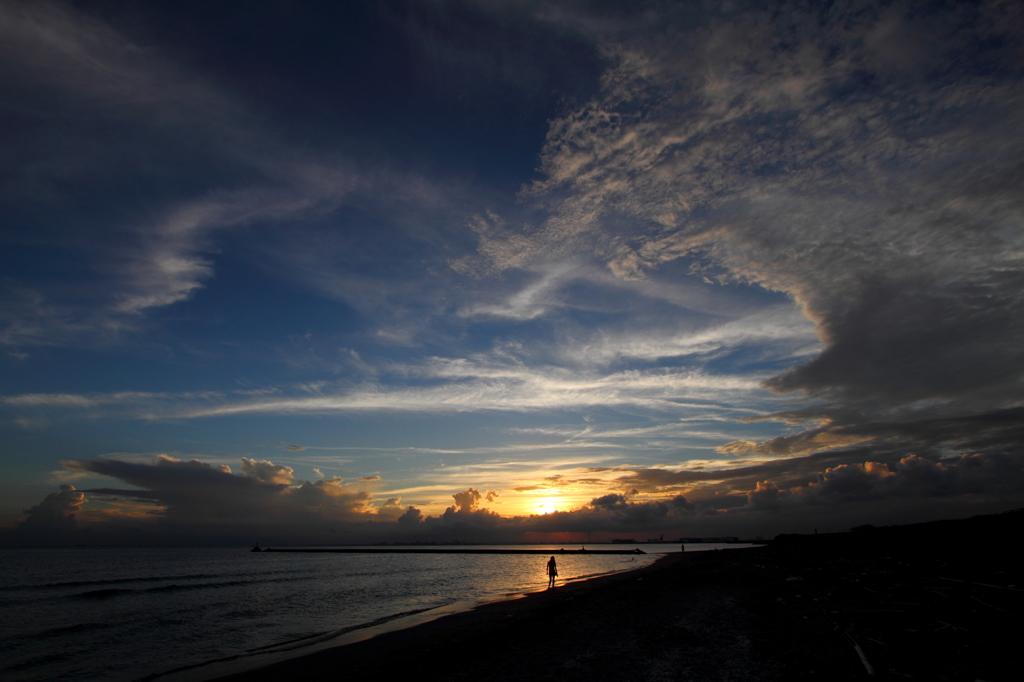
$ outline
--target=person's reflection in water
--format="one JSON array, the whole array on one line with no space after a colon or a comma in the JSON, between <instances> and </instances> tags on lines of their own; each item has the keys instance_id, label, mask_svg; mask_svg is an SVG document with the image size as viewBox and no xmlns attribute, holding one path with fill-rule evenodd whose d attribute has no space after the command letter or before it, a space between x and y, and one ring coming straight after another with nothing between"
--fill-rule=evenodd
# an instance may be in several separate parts
<instances>
[{"instance_id":1,"label":"person's reflection in water","mask_svg":"<svg viewBox=\"0 0 1024 682\"><path fill-rule=\"evenodd\" d=\"M558 574L557 569L556 561L554 556L551 557L547 564L547 571L549 580L548 585L548 589L554 587L556 578Z\"/></svg>"}]
</instances>

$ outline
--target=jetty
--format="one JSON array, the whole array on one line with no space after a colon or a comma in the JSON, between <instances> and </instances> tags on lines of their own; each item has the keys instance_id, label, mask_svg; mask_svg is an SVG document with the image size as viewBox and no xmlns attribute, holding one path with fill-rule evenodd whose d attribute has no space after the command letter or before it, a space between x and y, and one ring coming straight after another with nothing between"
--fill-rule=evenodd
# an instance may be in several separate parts
<instances>
[{"instance_id":1,"label":"jetty","mask_svg":"<svg viewBox=\"0 0 1024 682\"><path fill-rule=\"evenodd\" d=\"M264 548L262 552L319 553L380 554L490 554L523 555L615 554L622 555L637 555L646 553L639 549L550 549L526 548L522 549L494 548L429 548L417 547L413 548L397 547L375 547L371 548Z\"/></svg>"}]
</instances>

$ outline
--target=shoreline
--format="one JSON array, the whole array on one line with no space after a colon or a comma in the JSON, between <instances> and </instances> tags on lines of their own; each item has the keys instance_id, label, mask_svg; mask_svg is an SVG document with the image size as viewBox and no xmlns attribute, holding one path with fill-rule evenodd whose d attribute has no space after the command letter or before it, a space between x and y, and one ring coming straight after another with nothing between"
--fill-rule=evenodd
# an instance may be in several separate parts
<instances>
[{"instance_id":1,"label":"shoreline","mask_svg":"<svg viewBox=\"0 0 1024 682\"><path fill-rule=\"evenodd\" d=\"M317 680L335 674L338 666L350 668L354 654L369 672L383 660L396 660L394 656L405 657L412 642L429 650L443 649L445 643L471 632L488 632L509 620L531 618L536 611L577 599L584 599L590 594L644 580L685 559L700 554L719 554L722 549L702 552L679 552L662 555L647 565L607 574L566 580L552 589L543 589L458 608L440 607L414 617L399 627L369 628L353 635L352 641L333 642L324 648L255 667L229 672L220 676L195 677L188 682L248 682L282 679ZM431 673L420 673L426 679L432 679ZM175 677L174 682L186 682ZM159 680L172 680L168 676Z\"/></svg>"},{"instance_id":2,"label":"shoreline","mask_svg":"<svg viewBox=\"0 0 1024 682\"><path fill-rule=\"evenodd\" d=\"M477 656L488 647L473 644L504 640L509 628L525 627L529 632L535 627L530 624L547 622L551 628L561 619L555 612L609 593L632 592L649 586L648 594L657 593L658 584L672 580L673 567L693 561L697 556L734 554L720 550L702 552L678 552L661 556L646 565L584 580L568 581L553 588L526 593L514 598L485 602L471 608L428 616L423 622L381 632L259 667L211 678L203 678L203 682L258 682L283 679L310 680L330 679L342 670L352 674L407 674L406 666L415 666L419 679L440 679L436 671L445 670L442 660L466 664L466 654L456 643L467 642L466 648ZM708 593L700 602L701 613L717 608L717 594ZM485 654L473 678L483 675L488 666L489 654ZM564 633L552 632L547 642L564 641ZM530 679L515 674L497 679ZM606 636L611 630L592 621ZM623 604L619 594L614 594L613 601ZM525 645L521 647L536 652L537 646ZM401 659L411 663L395 665Z\"/></svg>"},{"instance_id":3,"label":"shoreline","mask_svg":"<svg viewBox=\"0 0 1024 682\"><path fill-rule=\"evenodd\" d=\"M501 555L607 555L644 555L648 553L638 548L629 550L617 549L600 549L594 550L557 548L526 549L464 548L404 548L268 548L259 550L254 549L250 552L293 553L335 553L358 554L478 554Z\"/></svg>"},{"instance_id":4,"label":"shoreline","mask_svg":"<svg viewBox=\"0 0 1024 682\"><path fill-rule=\"evenodd\" d=\"M552 591L546 588L527 589L501 594L485 594L473 599L460 600L447 604L395 614L340 629L264 646L257 649L146 675L131 682L204 682L242 677L268 667L290 664L324 652L343 648L389 634L427 626L438 619L472 613L479 609L525 599ZM644 570L670 557L684 554L677 552L670 554L643 554L647 557L658 557L648 564L616 571L578 576L561 579L554 590L603 580ZM557 549L539 550L541 554L565 555L570 551L561 552ZM609 552L617 554L638 554L631 550ZM527 553L536 554L538 550L532 550Z\"/></svg>"}]
</instances>

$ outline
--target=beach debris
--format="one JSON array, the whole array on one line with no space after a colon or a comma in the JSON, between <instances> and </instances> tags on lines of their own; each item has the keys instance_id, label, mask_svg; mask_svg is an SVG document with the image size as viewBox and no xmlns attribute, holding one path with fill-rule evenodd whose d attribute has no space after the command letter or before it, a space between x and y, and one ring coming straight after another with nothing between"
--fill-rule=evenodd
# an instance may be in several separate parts
<instances>
[{"instance_id":1,"label":"beach debris","mask_svg":"<svg viewBox=\"0 0 1024 682\"><path fill-rule=\"evenodd\" d=\"M938 632L947 628L951 628L955 631L958 630L966 632L968 631L967 629L954 625L945 622L937 619L935 619L936 622L941 623L944 627L937 630Z\"/></svg>"},{"instance_id":2,"label":"beach debris","mask_svg":"<svg viewBox=\"0 0 1024 682\"><path fill-rule=\"evenodd\" d=\"M938 576L938 579L962 583L970 585L975 585L997 589L1008 590L1020 592L1024 592L1024 590L1017 589L1014 585L1004 586L993 585L984 583L968 581L945 577Z\"/></svg>"},{"instance_id":3,"label":"beach debris","mask_svg":"<svg viewBox=\"0 0 1024 682\"><path fill-rule=\"evenodd\" d=\"M975 596L970 597L985 606L1001 612L1011 616L1016 620L1016 615L1006 610L987 603Z\"/></svg>"},{"instance_id":4,"label":"beach debris","mask_svg":"<svg viewBox=\"0 0 1024 682\"><path fill-rule=\"evenodd\" d=\"M874 676L876 675L875 671L863 650L848 632L842 631L842 635L846 638L848 642L854 649L861 661L866 671L869 676Z\"/></svg>"}]
</instances>

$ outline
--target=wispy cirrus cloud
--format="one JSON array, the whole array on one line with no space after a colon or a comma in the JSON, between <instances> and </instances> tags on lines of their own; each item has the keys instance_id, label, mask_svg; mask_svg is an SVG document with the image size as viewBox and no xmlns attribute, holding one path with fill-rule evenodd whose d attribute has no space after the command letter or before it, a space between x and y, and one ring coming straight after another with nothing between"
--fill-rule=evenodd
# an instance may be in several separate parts
<instances>
[{"instance_id":1,"label":"wispy cirrus cloud","mask_svg":"<svg viewBox=\"0 0 1024 682\"><path fill-rule=\"evenodd\" d=\"M1024 21L1020 13L999 2L923 10L913 2L862 13L851 4L773 12L755 7L706 11L698 29L684 29L688 9L661 7L656 26L648 16L614 24L574 23L597 42L615 65L604 75L602 95L551 123L542 164L545 177L523 193L553 208L543 226L524 229L495 217L478 225L479 253L459 267L498 272L583 252L597 254L618 278L638 278L680 259L721 282L748 282L787 293L814 324L822 352L765 382L766 388L784 394L800 391L826 403L785 413L787 419L829 420L832 429L874 420L880 424L905 419L964 416L1013 407L1021 402L1021 322L1024 318L1024 206L1016 189L1022 178L1016 150L1024 148L1020 62L1007 39ZM851 444L848 436L818 434L820 448Z\"/></svg>"},{"instance_id":2,"label":"wispy cirrus cloud","mask_svg":"<svg viewBox=\"0 0 1024 682\"><path fill-rule=\"evenodd\" d=\"M292 144L255 112L244 94L155 46L140 44L95 17L58 3L11 3L0 8L0 51L5 87L15 87L22 108L55 111L45 126L26 116L24 129L5 158L12 176L0 195L13 215L54 213L31 228L4 234L23 248L57 247L78 252L76 267L55 271L52 277L26 277L6 284L0 321L0 342L16 352L23 347L115 342L144 327L155 312L190 299L216 276L216 259L225 235L255 226L322 219L349 201L372 203L380 193L403 198L389 203L391 210L412 215L429 205L443 212L459 189L456 183L443 190L418 173L378 165L370 168L343 152L311 150ZM347 279L337 269L319 274L307 267L307 284L324 290L329 280ZM348 299L359 300L353 281L367 292L381 289L381 282L348 275ZM299 255L277 247L275 267L285 258L297 265ZM83 187L83 192L62 191L67 184ZM21 172L30 162L32 173Z\"/></svg>"},{"instance_id":3,"label":"wispy cirrus cloud","mask_svg":"<svg viewBox=\"0 0 1024 682\"><path fill-rule=\"evenodd\" d=\"M282 390L269 397L252 398L221 393L194 394L148 393L123 393L80 395L60 394L29 394L3 397L2 402L13 407L92 408L116 408L140 418L192 418L250 414L284 414L382 410L417 411L528 411L599 406L625 406L678 413L680 401L699 399L710 402L735 399L759 390L757 376L715 376L696 371L642 370L590 375L558 368L530 368L522 366L477 365L467 360L439 359L417 375L435 382L434 386L418 387L373 384L356 386L318 395L286 395Z\"/></svg>"}]
</instances>

